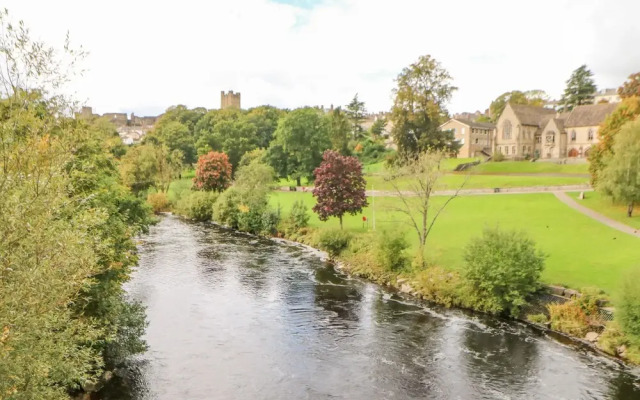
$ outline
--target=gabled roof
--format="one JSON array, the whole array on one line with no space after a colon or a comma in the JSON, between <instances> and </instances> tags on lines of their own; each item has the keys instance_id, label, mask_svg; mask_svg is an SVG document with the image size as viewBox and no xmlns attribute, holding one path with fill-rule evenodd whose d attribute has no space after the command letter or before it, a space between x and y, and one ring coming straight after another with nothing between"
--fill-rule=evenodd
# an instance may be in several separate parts
<instances>
[{"instance_id":1,"label":"gabled roof","mask_svg":"<svg viewBox=\"0 0 640 400\"><path fill-rule=\"evenodd\" d=\"M577 127L596 126L600 125L609 114L614 111L618 104L603 103L605 104L582 105L577 106L571 111L564 124L566 128L573 127Z\"/></svg>"},{"instance_id":2,"label":"gabled roof","mask_svg":"<svg viewBox=\"0 0 640 400\"><path fill-rule=\"evenodd\" d=\"M541 127L547 122L556 114L555 110L537 106L523 105L509 104L519 120L521 124L526 125Z\"/></svg>"},{"instance_id":3,"label":"gabled roof","mask_svg":"<svg viewBox=\"0 0 640 400\"><path fill-rule=\"evenodd\" d=\"M463 124L473 128L486 129L495 129L496 126L494 124L485 122L478 122L466 119L458 118L453 118L453 120L455 120Z\"/></svg>"}]
</instances>

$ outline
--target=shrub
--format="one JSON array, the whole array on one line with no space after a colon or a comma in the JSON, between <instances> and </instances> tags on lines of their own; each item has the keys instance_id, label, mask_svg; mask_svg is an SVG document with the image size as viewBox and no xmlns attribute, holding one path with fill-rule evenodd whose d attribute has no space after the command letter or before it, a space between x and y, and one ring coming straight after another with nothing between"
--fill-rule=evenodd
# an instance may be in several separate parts
<instances>
[{"instance_id":1,"label":"shrub","mask_svg":"<svg viewBox=\"0 0 640 400\"><path fill-rule=\"evenodd\" d=\"M232 167L226 154L212 151L207 154L200 156L197 163L195 178L193 179L194 187L199 190L222 192L231 185Z\"/></svg>"},{"instance_id":2,"label":"shrub","mask_svg":"<svg viewBox=\"0 0 640 400\"><path fill-rule=\"evenodd\" d=\"M535 243L521 232L513 231L502 231L497 228L485 229L482 237L474 240L466 247L464 257L466 263L464 274L471 286L483 300L496 306L490 306L498 312L510 312L512 316L517 316L520 307L526 303L526 297L540 288L540 276L544 267L544 255L536 250Z\"/></svg>"},{"instance_id":3,"label":"shrub","mask_svg":"<svg viewBox=\"0 0 640 400\"><path fill-rule=\"evenodd\" d=\"M437 266L432 266L418 272L413 282L414 288L421 294L424 299L443 305L447 307L458 306L469 308L474 308L471 301L468 301L464 293L468 293L460 276L457 272L448 271L441 267Z\"/></svg>"},{"instance_id":4,"label":"shrub","mask_svg":"<svg viewBox=\"0 0 640 400\"><path fill-rule=\"evenodd\" d=\"M147 197L147 202L151 207L155 214L156 213L162 212L168 210L170 205L169 201L165 193L161 192L156 193L150 193Z\"/></svg>"},{"instance_id":5,"label":"shrub","mask_svg":"<svg viewBox=\"0 0 640 400\"><path fill-rule=\"evenodd\" d=\"M622 288L621 299L617 307L617 313L618 320L622 329L629 337L631 341L640 346L640 269L635 269L630 272L627 275Z\"/></svg>"},{"instance_id":6,"label":"shrub","mask_svg":"<svg viewBox=\"0 0 640 400\"><path fill-rule=\"evenodd\" d=\"M208 192L191 191L179 201L177 207L177 212L191 219L198 221L207 221L212 219L213 213L213 206L218 197L218 193Z\"/></svg>"},{"instance_id":7,"label":"shrub","mask_svg":"<svg viewBox=\"0 0 640 400\"><path fill-rule=\"evenodd\" d=\"M214 220L219 223L230 227L234 229L238 229L238 219L240 211L239 208L242 204L240 193L236 189L232 187L223 192L216 200L213 206L213 212Z\"/></svg>"},{"instance_id":8,"label":"shrub","mask_svg":"<svg viewBox=\"0 0 640 400\"><path fill-rule=\"evenodd\" d=\"M331 257L335 257L339 255L344 250L347 248L351 239L351 234L340 229L333 229L321 232L319 239L319 245L321 249L327 251Z\"/></svg>"},{"instance_id":9,"label":"shrub","mask_svg":"<svg viewBox=\"0 0 640 400\"><path fill-rule=\"evenodd\" d=\"M378 241L378 247L377 255L378 261L383 267L392 271L399 271L405 269L409 263L409 258L406 254L406 249L410 246L404 235L398 232L387 232L383 232Z\"/></svg>"},{"instance_id":10,"label":"shrub","mask_svg":"<svg viewBox=\"0 0 640 400\"><path fill-rule=\"evenodd\" d=\"M527 317L526 317L528 321L535 324L544 325L548 323L549 321L548 317L544 314L540 313L541 314L537 314L527 315Z\"/></svg>"},{"instance_id":11,"label":"shrub","mask_svg":"<svg viewBox=\"0 0 640 400\"><path fill-rule=\"evenodd\" d=\"M504 154L500 152L497 152L493 154L492 159L493 162L501 162L505 160L505 156Z\"/></svg>"},{"instance_id":12,"label":"shrub","mask_svg":"<svg viewBox=\"0 0 640 400\"><path fill-rule=\"evenodd\" d=\"M266 236L273 235L277 233L277 227L280 221L280 211L267 208L263 211L262 216L262 220L261 229L260 233Z\"/></svg>"},{"instance_id":13,"label":"shrub","mask_svg":"<svg viewBox=\"0 0 640 400\"><path fill-rule=\"evenodd\" d=\"M584 336L589 330L589 325L587 315L581 307L573 301L562 304L551 304L547 306L549 311L550 317L551 329L569 334L573 336L580 337Z\"/></svg>"},{"instance_id":14,"label":"shrub","mask_svg":"<svg viewBox=\"0 0 640 400\"><path fill-rule=\"evenodd\" d=\"M306 206L302 200L298 200L294 202L294 203L287 219L289 226L293 229L297 231L308 226L309 221L310 217L308 210Z\"/></svg>"}]
</instances>

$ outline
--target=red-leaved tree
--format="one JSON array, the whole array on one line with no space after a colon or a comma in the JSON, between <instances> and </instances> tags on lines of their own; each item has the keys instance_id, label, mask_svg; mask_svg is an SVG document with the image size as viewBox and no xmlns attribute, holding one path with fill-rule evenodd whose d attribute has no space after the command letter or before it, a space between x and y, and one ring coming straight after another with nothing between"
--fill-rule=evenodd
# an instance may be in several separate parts
<instances>
[{"instance_id":1,"label":"red-leaved tree","mask_svg":"<svg viewBox=\"0 0 640 400\"><path fill-rule=\"evenodd\" d=\"M232 175L232 167L229 161L227 154L212 151L207 154L200 156L197 163L195 178L193 179L194 187L199 190L212 191L223 191L230 186Z\"/></svg>"},{"instance_id":2,"label":"red-leaved tree","mask_svg":"<svg viewBox=\"0 0 640 400\"><path fill-rule=\"evenodd\" d=\"M357 158L349 156L342 156L337 151L328 150L323 153L323 160L319 167L315 169L315 187L312 195L317 198L317 204L313 207L313 211L318 214L320 220L325 221L331 216L339 217L341 229L343 215L347 213L354 215L367 206L366 192L366 183L363 177L362 166Z\"/></svg>"}]
</instances>

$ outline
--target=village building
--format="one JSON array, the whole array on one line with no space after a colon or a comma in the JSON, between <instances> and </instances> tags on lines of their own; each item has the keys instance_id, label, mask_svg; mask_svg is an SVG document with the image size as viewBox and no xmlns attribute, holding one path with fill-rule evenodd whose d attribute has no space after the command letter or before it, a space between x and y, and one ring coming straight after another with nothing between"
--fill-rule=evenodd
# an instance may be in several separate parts
<instances>
[{"instance_id":1,"label":"village building","mask_svg":"<svg viewBox=\"0 0 640 400\"><path fill-rule=\"evenodd\" d=\"M497 127L493 140L493 153L500 153L509 159L586 157L591 147L598 142L598 127L610 113L616 108L616 104L601 103L596 104L576 106L571 112L561 113L554 110L535 106L507 104L497 123Z\"/></svg>"},{"instance_id":2,"label":"village building","mask_svg":"<svg viewBox=\"0 0 640 400\"><path fill-rule=\"evenodd\" d=\"M478 122L466 119L458 118L452 118L438 128L443 131L453 131L455 139L462 145L457 155L458 158L487 157L491 156L492 150L492 140L496 126L490 123Z\"/></svg>"}]
</instances>

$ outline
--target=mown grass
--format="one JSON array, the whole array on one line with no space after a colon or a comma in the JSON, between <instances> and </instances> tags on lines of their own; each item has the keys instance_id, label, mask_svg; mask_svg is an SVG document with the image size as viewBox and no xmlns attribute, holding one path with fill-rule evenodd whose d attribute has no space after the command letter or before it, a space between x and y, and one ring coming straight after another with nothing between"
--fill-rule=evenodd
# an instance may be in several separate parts
<instances>
[{"instance_id":1,"label":"mown grass","mask_svg":"<svg viewBox=\"0 0 640 400\"><path fill-rule=\"evenodd\" d=\"M543 279L545 283L566 285L575 288L598 287L615 296L620 285L621 277L626 270L640 264L640 240L612 229L564 205L551 194L537 194L472 196L460 197L451 202L438 220L428 241L426 257L428 261L449 269L460 270L463 266L463 249L468 242L481 234L484 227L498 225L503 228L525 230L548 256ZM392 228L405 230L414 252L418 249L417 235L407 223L409 218L391 208L398 205L400 199L388 197L375 198L376 231ZM292 192L276 192L271 195L271 205L280 207L285 217L296 199L301 199L311 208L316 202L310 193ZM371 230L374 216L373 199L369 199L370 206L361 214L344 217L345 229L355 232L366 232ZM336 228L340 225L336 217L322 223L313 213L309 225L322 229ZM433 197L434 207L442 203L446 197ZM362 215L368 216L369 224L363 224Z\"/></svg>"},{"instance_id":2,"label":"mown grass","mask_svg":"<svg viewBox=\"0 0 640 400\"><path fill-rule=\"evenodd\" d=\"M588 174L589 163L571 164L560 164L552 162L507 161L501 162L490 162L482 163L472 169L473 173L492 173L499 174L528 173L548 173L579 174Z\"/></svg>"},{"instance_id":3,"label":"mown grass","mask_svg":"<svg viewBox=\"0 0 640 400\"><path fill-rule=\"evenodd\" d=\"M627 217L627 205L614 204L612 200L595 191L594 192L585 192L585 197L582 201L578 199L580 192L568 192L567 194L576 200L580 204L610 218L637 229L640 229L640 205L636 205L632 218Z\"/></svg>"}]
</instances>

